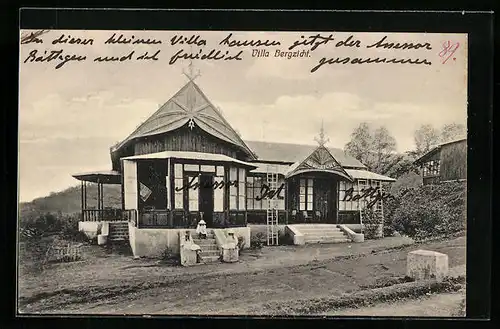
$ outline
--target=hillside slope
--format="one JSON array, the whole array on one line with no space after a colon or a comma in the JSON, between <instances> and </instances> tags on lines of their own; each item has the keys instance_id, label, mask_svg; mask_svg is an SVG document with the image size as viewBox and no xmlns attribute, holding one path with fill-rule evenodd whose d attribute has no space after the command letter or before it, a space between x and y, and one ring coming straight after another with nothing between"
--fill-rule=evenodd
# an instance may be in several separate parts
<instances>
[{"instance_id":1,"label":"hillside slope","mask_svg":"<svg viewBox=\"0 0 500 329\"><path fill-rule=\"evenodd\" d=\"M70 214L82 211L81 210L81 190L79 185L74 187L71 187L60 192L51 193L49 196L38 198L30 202L20 203L20 216L22 217L30 213L56 213L60 212L64 214ZM121 189L120 185L103 185L103 202L105 207L121 208ZM87 207L97 207L97 185L91 185L87 186Z\"/></svg>"}]
</instances>

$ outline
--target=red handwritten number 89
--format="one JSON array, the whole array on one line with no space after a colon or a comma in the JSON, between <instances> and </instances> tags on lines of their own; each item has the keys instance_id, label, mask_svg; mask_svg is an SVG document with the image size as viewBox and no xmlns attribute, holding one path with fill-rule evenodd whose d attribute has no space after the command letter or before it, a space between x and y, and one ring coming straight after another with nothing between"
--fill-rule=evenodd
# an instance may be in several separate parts
<instances>
[{"instance_id":1,"label":"red handwritten number 89","mask_svg":"<svg viewBox=\"0 0 500 329\"><path fill-rule=\"evenodd\" d=\"M441 64L445 64L448 60L456 51L459 47L460 46L459 42L452 43L450 40L443 42L443 48L439 54L439 56L443 59ZM455 58L452 59L455 60Z\"/></svg>"}]
</instances>

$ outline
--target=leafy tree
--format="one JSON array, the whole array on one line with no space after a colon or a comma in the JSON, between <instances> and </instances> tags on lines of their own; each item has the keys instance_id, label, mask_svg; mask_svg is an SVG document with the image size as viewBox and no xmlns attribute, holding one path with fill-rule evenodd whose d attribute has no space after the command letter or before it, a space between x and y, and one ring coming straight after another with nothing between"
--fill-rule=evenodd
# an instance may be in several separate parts
<instances>
[{"instance_id":1,"label":"leafy tree","mask_svg":"<svg viewBox=\"0 0 500 329\"><path fill-rule=\"evenodd\" d=\"M369 162L370 154L368 151L371 150L373 139L370 129L369 125L366 123L361 123L353 132L351 135L351 141L345 145L345 151L358 160L366 165Z\"/></svg>"},{"instance_id":2,"label":"leafy tree","mask_svg":"<svg viewBox=\"0 0 500 329\"><path fill-rule=\"evenodd\" d=\"M399 158L394 154L396 150L396 142L395 138L391 135L386 127L380 127L374 131L373 137L372 146L374 158L372 166L374 170L385 173L388 171L388 167L393 167L395 163L399 161Z\"/></svg>"},{"instance_id":3,"label":"leafy tree","mask_svg":"<svg viewBox=\"0 0 500 329\"><path fill-rule=\"evenodd\" d=\"M429 124L423 125L414 132L414 139L416 147L415 154L418 156L422 155L438 145L440 142L440 134L438 130Z\"/></svg>"},{"instance_id":4,"label":"leafy tree","mask_svg":"<svg viewBox=\"0 0 500 329\"><path fill-rule=\"evenodd\" d=\"M442 127L441 132L441 143L444 143L466 137L467 131L466 127L462 124L452 123L451 124L447 124Z\"/></svg>"},{"instance_id":5,"label":"leafy tree","mask_svg":"<svg viewBox=\"0 0 500 329\"><path fill-rule=\"evenodd\" d=\"M361 123L353 132L351 135L351 139L345 146L345 152L351 155L367 166L372 171L382 174L387 174L391 169L396 167L397 163L403 159L403 156L396 154L396 140L385 127L380 127L372 131L372 129L368 123Z\"/></svg>"},{"instance_id":6,"label":"leafy tree","mask_svg":"<svg viewBox=\"0 0 500 329\"><path fill-rule=\"evenodd\" d=\"M413 153L418 157L424 154L433 148L442 143L444 143L461 138L466 136L467 130L465 126L466 125L454 123L446 124L439 130L428 124L423 125L415 131L414 135L414 139L416 147Z\"/></svg>"},{"instance_id":7,"label":"leafy tree","mask_svg":"<svg viewBox=\"0 0 500 329\"><path fill-rule=\"evenodd\" d=\"M393 154L392 158L384 169L386 175L390 177L397 178L409 173L418 174L419 172L418 167L413 163L416 159L415 155L411 152L407 152L403 154Z\"/></svg>"}]
</instances>

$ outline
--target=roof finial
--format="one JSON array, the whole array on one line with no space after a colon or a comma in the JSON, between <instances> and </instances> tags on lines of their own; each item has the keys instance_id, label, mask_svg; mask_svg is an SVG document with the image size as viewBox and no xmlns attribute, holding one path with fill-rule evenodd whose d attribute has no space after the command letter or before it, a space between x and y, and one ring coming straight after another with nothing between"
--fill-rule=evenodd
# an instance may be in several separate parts
<instances>
[{"instance_id":1,"label":"roof finial","mask_svg":"<svg viewBox=\"0 0 500 329\"><path fill-rule=\"evenodd\" d=\"M319 137L317 137L316 136L315 141L317 141L320 146L324 146L329 140L330 139L326 137L324 131L324 123L322 119L320 133L319 132Z\"/></svg>"},{"instance_id":2,"label":"roof finial","mask_svg":"<svg viewBox=\"0 0 500 329\"><path fill-rule=\"evenodd\" d=\"M190 61L188 65L188 72L186 72L183 68L183 73L189 80L190 81L194 81L197 77L201 75L199 68L197 71L199 72L195 73L193 71L193 62L191 58ZM192 45L190 45L190 48L192 54Z\"/></svg>"}]
</instances>

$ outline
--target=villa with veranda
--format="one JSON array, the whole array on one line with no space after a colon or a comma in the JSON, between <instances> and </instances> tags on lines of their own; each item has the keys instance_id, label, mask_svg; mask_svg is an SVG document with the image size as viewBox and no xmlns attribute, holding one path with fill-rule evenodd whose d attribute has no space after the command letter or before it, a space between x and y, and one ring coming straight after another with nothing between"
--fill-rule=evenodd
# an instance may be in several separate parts
<instances>
[{"instance_id":1,"label":"villa with veranda","mask_svg":"<svg viewBox=\"0 0 500 329\"><path fill-rule=\"evenodd\" d=\"M202 219L207 223L207 228L215 241L209 250L201 251L215 260L229 227L241 239L241 248L249 248L251 231L262 231L267 238L268 245L277 245L279 235L287 232L294 244L358 242L363 241L363 220L362 211L368 205L383 216L383 204L380 196L383 184L394 179L368 171L366 166L340 149L326 146L327 140L321 125L317 146L243 140L221 113L210 101L195 82L193 75L186 74L188 82L154 113L127 137L110 148L112 170L73 174L81 183L81 218L78 228L90 237L99 237L100 243L112 243L117 240L129 241L134 256L158 257L165 249L180 252L181 240L187 229L194 234L198 222ZM122 209L111 209L103 204L103 184L116 184L121 185ZM90 183L98 186L97 207L87 207L87 188ZM377 192L355 198L368 190Z\"/></svg>"}]
</instances>

